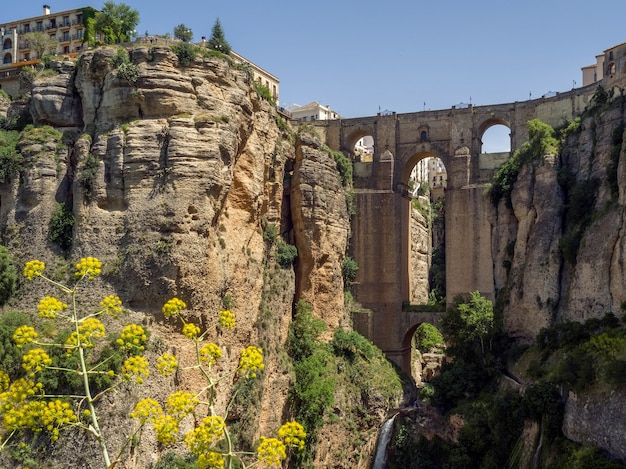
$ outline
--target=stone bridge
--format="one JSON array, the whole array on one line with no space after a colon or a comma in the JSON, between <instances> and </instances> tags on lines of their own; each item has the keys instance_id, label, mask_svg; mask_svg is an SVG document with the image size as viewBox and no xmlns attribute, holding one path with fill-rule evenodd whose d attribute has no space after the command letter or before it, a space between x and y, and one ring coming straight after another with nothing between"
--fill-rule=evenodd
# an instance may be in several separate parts
<instances>
[{"instance_id":1,"label":"stone bridge","mask_svg":"<svg viewBox=\"0 0 626 469\"><path fill-rule=\"evenodd\" d=\"M403 313L402 305L409 302L411 274L410 245L410 194L408 188L410 173L418 161L427 157L439 157L447 169L447 187L445 191L445 235L447 304L457 296L478 290L485 298L494 299L493 263L491 249L490 202L484 191L498 164L493 155L482 153L482 135L493 125L504 125L510 129L512 152L527 140L527 122L535 117L556 127L582 113L598 85L590 85L551 97L512 103L400 114L380 114L370 117L343 119L316 123L325 133L326 143L330 148L341 151L353 159L356 141L365 136L372 136L375 143L372 162L354 161L354 185L356 213L352 225L351 254L360 266L353 291L356 300L370 312L354 314L355 329L371 340L406 371L410 370L411 336L421 321L437 324L437 313Z\"/></svg>"}]
</instances>

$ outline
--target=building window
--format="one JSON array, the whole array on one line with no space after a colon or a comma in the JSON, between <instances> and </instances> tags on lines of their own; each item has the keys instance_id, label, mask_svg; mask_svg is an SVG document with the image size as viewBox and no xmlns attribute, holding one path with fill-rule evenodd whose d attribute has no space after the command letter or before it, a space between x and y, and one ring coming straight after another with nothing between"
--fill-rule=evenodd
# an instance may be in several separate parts
<instances>
[{"instance_id":1,"label":"building window","mask_svg":"<svg viewBox=\"0 0 626 469\"><path fill-rule=\"evenodd\" d=\"M56 28L56 19L54 18L50 20L50 25L48 26L52 29Z\"/></svg>"},{"instance_id":2,"label":"building window","mask_svg":"<svg viewBox=\"0 0 626 469\"><path fill-rule=\"evenodd\" d=\"M79 29L78 31L77 29L77 33L76 35L77 39L82 39L84 36L84 31L83 29Z\"/></svg>"},{"instance_id":3,"label":"building window","mask_svg":"<svg viewBox=\"0 0 626 469\"><path fill-rule=\"evenodd\" d=\"M65 41L70 41L70 33L66 31L66 32L63 33L63 37L62 40Z\"/></svg>"},{"instance_id":4,"label":"building window","mask_svg":"<svg viewBox=\"0 0 626 469\"><path fill-rule=\"evenodd\" d=\"M610 63L608 66L608 75L611 75L615 74L615 69L616 71L615 64L616 63Z\"/></svg>"},{"instance_id":5,"label":"building window","mask_svg":"<svg viewBox=\"0 0 626 469\"><path fill-rule=\"evenodd\" d=\"M64 16L63 19L63 26L65 27L70 26L70 23L69 16Z\"/></svg>"},{"instance_id":6,"label":"building window","mask_svg":"<svg viewBox=\"0 0 626 469\"><path fill-rule=\"evenodd\" d=\"M12 57L10 53L6 53L3 58L3 64L8 64L12 63Z\"/></svg>"},{"instance_id":7,"label":"building window","mask_svg":"<svg viewBox=\"0 0 626 469\"><path fill-rule=\"evenodd\" d=\"M24 24L24 32L26 33L30 32L30 24L28 23L26 24Z\"/></svg>"},{"instance_id":8,"label":"building window","mask_svg":"<svg viewBox=\"0 0 626 469\"><path fill-rule=\"evenodd\" d=\"M427 140L427 133L426 131L422 131L420 135L420 141L422 142L426 142Z\"/></svg>"},{"instance_id":9,"label":"building window","mask_svg":"<svg viewBox=\"0 0 626 469\"><path fill-rule=\"evenodd\" d=\"M63 49L63 53L65 54L69 54L70 50L69 46L64 46Z\"/></svg>"},{"instance_id":10,"label":"building window","mask_svg":"<svg viewBox=\"0 0 626 469\"><path fill-rule=\"evenodd\" d=\"M82 24L83 22L82 13L78 13L76 17L76 21L78 24Z\"/></svg>"},{"instance_id":11,"label":"building window","mask_svg":"<svg viewBox=\"0 0 626 469\"><path fill-rule=\"evenodd\" d=\"M27 52L24 56L24 60L26 61L30 60L30 54L28 53Z\"/></svg>"},{"instance_id":12,"label":"building window","mask_svg":"<svg viewBox=\"0 0 626 469\"><path fill-rule=\"evenodd\" d=\"M36 30L39 31L43 31L43 26L42 21L38 21L36 26Z\"/></svg>"}]
</instances>

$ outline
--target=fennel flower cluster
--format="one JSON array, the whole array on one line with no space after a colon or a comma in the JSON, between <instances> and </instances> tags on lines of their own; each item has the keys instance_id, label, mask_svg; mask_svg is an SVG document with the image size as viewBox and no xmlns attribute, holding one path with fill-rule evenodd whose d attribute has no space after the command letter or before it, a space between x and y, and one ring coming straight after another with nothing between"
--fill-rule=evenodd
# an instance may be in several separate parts
<instances>
[{"instance_id":1,"label":"fennel flower cluster","mask_svg":"<svg viewBox=\"0 0 626 469\"><path fill-rule=\"evenodd\" d=\"M257 372L264 370L263 353L261 348L251 345L242 350L239 363L239 369L242 373L244 377L257 378Z\"/></svg>"},{"instance_id":2,"label":"fennel flower cluster","mask_svg":"<svg viewBox=\"0 0 626 469\"><path fill-rule=\"evenodd\" d=\"M168 353L164 353L164 354L158 357L156 363L156 368L158 373L164 376L169 376L175 372L178 368L178 361L176 357Z\"/></svg>"},{"instance_id":3,"label":"fennel flower cluster","mask_svg":"<svg viewBox=\"0 0 626 469\"><path fill-rule=\"evenodd\" d=\"M102 263L97 258L91 257L86 257L88 258L83 258L75 265L76 271L74 275L78 279L86 277L91 281L98 275L101 273Z\"/></svg>"},{"instance_id":4,"label":"fennel flower cluster","mask_svg":"<svg viewBox=\"0 0 626 469\"><path fill-rule=\"evenodd\" d=\"M120 336L116 341L116 345L120 348L129 351L134 350L138 352L142 352L145 350L145 346L147 339L147 335L142 326L133 323L126 326L122 329Z\"/></svg>"},{"instance_id":5,"label":"fennel flower cluster","mask_svg":"<svg viewBox=\"0 0 626 469\"><path fill-rule=\"evenodd\" d=\"M57 314L67 309L68 305L64 303L56 298L51 296L46 296L45 298L41 299L38 305L38 313L39 317L45 318L52 319L56 318Z\"/></svg>"},{"instance_id":6,"label":"fennel flower cluster","mask_svg":"<svg viewBox=\"0 0 626 469\"><path fill-rule=\"evenodd\" d=\"M221 310L218 314L219 318L218 322L219 326L228 329L234 329L236 322L234 313L229 310Z\"/></svg>"}]
</instances>

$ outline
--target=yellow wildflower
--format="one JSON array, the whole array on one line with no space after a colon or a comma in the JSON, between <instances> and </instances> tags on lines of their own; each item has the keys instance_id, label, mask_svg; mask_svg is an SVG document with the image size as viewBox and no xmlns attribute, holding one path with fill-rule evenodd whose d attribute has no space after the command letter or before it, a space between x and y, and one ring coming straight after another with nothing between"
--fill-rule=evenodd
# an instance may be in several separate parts
<instances>
[{"instance_id":1,"label":"yellow wildflower","mask_svg":"<svg viewBox=\"0 0 626 469\"><path fill-rule=\"evenodd\" d=\"M286 448L282 441L276 438L267 438L261 437L261 442L257 449L257 456L259 461L271 466L281 467L282 461L286 459Z\"/></svg>"},{"instance_id":2,"label":"yellow wildflower","mask_svg":"<svg viewBox=\"0 0 626 469\"><path fill-rule=\"evenodd\" d=\"M38 339L38 334L32 326L23 325L17 328L13 336L13 340L18 348L22 348L22 346L28 343L32 343Z\"/></svg>"},{"instance_id":3,"label":"yellow wildflower","mask_svg":"<svg viewBox=\"0 0 626 469\"><path fill-rule=\"evenodd\" d=\"M178 362L175 356L168 353L164 353L164 354L158 357L156 364L157 372L164 376L168 376L175 372L178 367Z\"/></svg>"},{"instance_id":4,"label":"yellow wildflower","mask_svg":"<svg viewBox=\"0 0 626 469\"><path fill-rule=\"evenodd\" d=\"M26 263L24 269L23 274L28 280L32 280L34 277L42 275L45 268L45 263L41 261L37 260L31 260Z\"/></svg>"},{"instance_id":5,"label":"yellow wildflower","mask_svg":"<svg viewBox=\"0 0 626 469\"><path fill-rule=\"evenodd\" d=\"M233 329L236 323L235 316L230 310L223 310L219 312L219 323L218 321L219 326L229 329Z\"/></svg>"},{"instance_id":6,"label":"yellow wildflower","mask_svg":"<svg viewBox=\"0 0 626 469\"><path fill-rule=\"evenodd\" d=\"M98 259L94 257L89 257L83 258L75 265L76 270L75 274L75 278L82 278L86 276L89 280L94 280L95 276L99 275L101 272L102 263Z\"/></svg>"},{"instance_id":7,"label":"yellow wildflower","mask_svg":"<svg viewBox=\"0 0 626 469\"><path fill-rule=\"evenodd\" d=\"M143 352L145 348L145 344L147 340L147 335L143 327L137 324L129 324L123 328L119 339L116 340L116 345L121 348L127 350L135 350L139 352Z\"/></svg>"},{"instance_id":8,"label":"yellow wildflower","mask_svg":"<svg viewBox=\"0 0 626 469\"><path fill-rule=\"evenodd\" d=\"M137 356L132 356L126 359L122 367L122 373L127 380L134 380L139 384L143 384L143 377L149 376L149 366L148 361L145 357L136 355Z\"/></svg>"},{"instance_id":9,"label":"yellow wildflower","mask_svg":"<svg viewBox=\"0 0 626 469\"><path fill-rule=\"evenodd\" d=\"M179 313L179 312L187 307L185 303L181 300L175 297L166 302L162 309L163 314L167 317L173 316Z\"/></svg>"},{"instance_id":10,"label":"yellow wildflower","mask_svg":"<svg viewBox=\"0 0 626 469\"><path fill-rule=\"evenodd\" d=\"M281 440L283 440L286 446L295 448L299 450L304 449L305 443L306 433L303 426L299 423L295 421L291 421L282 425L278 431L278 435Z\"/></svg>"},{"instance_id":11,"label":"yellow wildflower","mask_svg":"<svg viewBox=\"0 0 626 469\"><path fill-rule=\"evenodd\" d=\"M45 318L54 319L58 313L66 309L67 309L68 305L62 302L56 298L51 296L47 296L41 300L38 305L38 313L40 317Z\"/></svg>"},{"instance_id":12,"label":"yellow wildflower","mask_svg":"<svg viewBox=\"0 0 626 469\"><path fill-rule=\"evenodd\" d=\"M192 323L185 323L182 330L183 335L184 335L189 338L197 338L200 333L200 328L196 325Z\"/></svg>"},{"instance_id":13,"label":"yellow wildflower","mask_svg":"<svg viewBox=\"0 0 626 469\"><path fill-rule=\"evenodd\" d=\"M222 351L218 345L214 343L206 343L200 348L199 355L199 360L205 363L209 366L215 364L218 359L222 357Z\"/></svg>"},{"instance_id":14,"label":"yellow wildflower","mask_svg":"<svg viewBox=\"0 0 626 469\"><path fill-rule=\"evenodd\" d=\"M224 469L224 460L223 456L219 453L213 451L209 451L199 455L197 463L199 469Z\"/></svg>"},{"instance_id":15,"label":"yellow wildflower","mask_svg":"<svg viewBox=\"0 0 626 469\"><path fill-rule=\"evenodd\" d=\"M101 301L100 306L104 309L107 314L111 315L116 319L121 312L122 314L122 303L120 298L116 294L107 296Z\"/></svg>"},{"instance_id":16,"label":"yellow wildflower","mask_svg":"<svg viewBox=\"0 0 626 469\"><path fill-rule=\"evenodd\" d=\"M165 445L169 444L175 441L179 429L178 425L178 421L173 417L169 415L161 415L155 419L153 423L157 441Z\"/></svg>"},{"instance_id":17,"label":"yellow wildflower","mask_svg":"<svg viewBox=\"0 0 626 469\"><path fill-rule=\"evenodd\" d=\"M198 404L198 400L193 393L178 391L169 396L166 403L166 408L167 412L178 420L180 420L193 411Z\"/></svg>"},{"instance_id":18,"label":"yellow wildflower","mask_svg":"<svg viewBox=\"0 0 626 469\"><path fill-rule=\"evenodd\" d=\"M191 452L197 455L204 454L212 450L217 442L221 440L224 436L225 426L224 420L219 416L208 416L203 419L200 425L186 434L185 441Z\"/></svg>"},{"instance_id":19,"label":"yellow wildflower","mask_svg":"<svg viewBox=\"0 0 626 469\"><path fill-rule=\"evenodd\" d=\"M256 378L257 376L256 372L264 369L262 349L255 346L249 346L242 350L239 363L239 368L246 377Z\"/></svg>"},{"instance_id":20,"label":"yellow wildflower","mask_svg":"<svg viewBox=\"0 0 626 469\"><path fill-rule=\"evenodd\" d=\"M131 418L137 418L143 426L147 422L154 423L155 420L163 414L162 408L159 403L155 400L151 398L145 398L136 403L134 408L130 415Z\"/></svg>"}]
</instances>

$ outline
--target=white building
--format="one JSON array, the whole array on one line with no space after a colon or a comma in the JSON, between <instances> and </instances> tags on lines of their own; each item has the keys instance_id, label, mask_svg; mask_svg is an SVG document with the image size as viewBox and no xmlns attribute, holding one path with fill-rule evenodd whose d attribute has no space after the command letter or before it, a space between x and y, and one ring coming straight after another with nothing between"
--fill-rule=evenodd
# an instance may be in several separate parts
<instances>
[{"instance_id":1,"label":"white building","mask_svg":"<svg viewBox=\"0 0 626 469\"><path fill-rule=\"evenodd\" d=\"M340 118L339 114L330 108L330 104L325 106L317 102L312 102L303 106L295 104L286 108L291 114L292 120L307 122L313 122L317 120L332 120Z\"/></svg>"}]
</instances>

